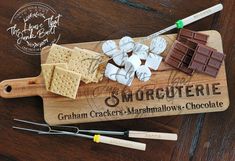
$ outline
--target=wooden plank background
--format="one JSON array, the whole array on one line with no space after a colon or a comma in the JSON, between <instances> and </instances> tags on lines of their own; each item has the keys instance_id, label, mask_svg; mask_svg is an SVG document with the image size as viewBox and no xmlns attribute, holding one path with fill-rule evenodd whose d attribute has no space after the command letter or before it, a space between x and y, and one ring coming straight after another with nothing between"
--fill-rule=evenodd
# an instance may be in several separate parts
<instances>
[{"instance_id":1,"label":"wooden plank background","mask_svg":"<svg viewBox=\"0 0 235 161\"><path fill-rule=\"evenodd\" d=\"M12 118L16 118L43 122L43 115L42 100L38 97L11 99L0 99L0 161L73 161L77 160L82 161L93 161L97 160L108 161L192 161L228 161L235 160L235 118L234 109L235 103L234 99L235 93L235 65L233 65L235 58L235 18L232 16L235 9L235 2L232 0L222 0L225 9L219 14L216 14L186 27L195 30L205 30L214 29L219 31L222 35L224 51L226 54L226 68L230 100L230 106L226 112L165 117L144 119L107 122L84 124L79 125L80 128L86 128L118 130L128 129L170 132L174 132L179 134L179 139L177 142L159 141L136 139L147 143L147 150L144 152L101 144L96 144L84 139L67 136L40 136L35 134L13 130L11 127L14 123ZM125 35L129 35L133 37L145 36L159 30L172 24L178 19L183 18L191 14L221 2L220 0L174 1L158 0L160 1L146 0L90 0L46 1L42 1L51 6L64 17L61 19L60 32L62 36L59 43L83 42L119 38ZM15 41L6 30L9 26L10 19L17 9L30 1L24 0L22 1L10 0L0 2L0 41L1 39L0 48L0 81L7 79L36 76L40 73L40 57L23 54L14 47Z\"/></svg>"}]
</instances>

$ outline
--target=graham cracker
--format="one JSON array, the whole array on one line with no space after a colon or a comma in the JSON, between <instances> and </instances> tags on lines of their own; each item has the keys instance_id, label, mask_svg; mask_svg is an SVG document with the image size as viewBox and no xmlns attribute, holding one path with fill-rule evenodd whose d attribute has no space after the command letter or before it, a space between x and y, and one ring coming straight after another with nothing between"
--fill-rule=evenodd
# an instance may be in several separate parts
<instances>
[{"instance_id":1,"label":"graham cracker","mask_svg":"<svg viewBox=\"0 0 235 161\"><path fill-rule=\"evenodd\" d=\"M73 51L73 50L59 45L53 44L50 49L49 54L46 61L47 65L49 63L68 63L69 59L70 58Z\"/></svg>"},{"instance_id":2,"label":"graham cracker","mask_svg":"<svg viewBox=\"0 0 235 161\"><path fill-rule=\"evenodd\" d=\"M78 88L80 83L81 75L72 71L67 70L60 67L55 67L55 68L51 84L51 88L50 91L57 94L71 98L75 99L77 94Z\"/></svg>"},{"instance_id":3,"label":"graham cracker","mask_svg":"<svg viewBox=\"0 0 235 161\"><path fill-rule=\"evenodd\" d=\"M51 85L51 82L54 70L56 66L59 67L66 69L68 68L66 63L54 63L50 64L41 64L42 71L46 87L47 90L49 90Z\"/></svg>"},{"instance_id":4,"label":"graham cracker","mask_svg":"<svg viewBox=\"0 0 235 161\"><path fill-rule=\"evenodd\" d=\"M100 57L100 54L90 50L77 48L75 47L71 57L70 58L68 64L68 69L73 71L82 75L82 76L81 80L86 83L91 82L96 77L98 65L98 61Z\"/></svg>"}]
</instances>

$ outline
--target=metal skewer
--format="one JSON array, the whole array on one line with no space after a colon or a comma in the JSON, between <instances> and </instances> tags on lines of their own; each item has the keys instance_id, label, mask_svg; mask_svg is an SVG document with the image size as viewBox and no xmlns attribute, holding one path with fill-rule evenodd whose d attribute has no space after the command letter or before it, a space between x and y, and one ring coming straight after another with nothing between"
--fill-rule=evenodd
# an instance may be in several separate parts
<instances>
[{"instance_id":1,"label":"metal skewer","mask_svg":"<svg viewBox=\"0 0 235 161\"><path fill-rule=\"evenodd\" d=\"M46 130L38 130L29 128L25 128L16 126L13 126L12 128L26 131L35 132L39 134L56 135L63 135L76 136L85 138L89 139L93 139L94 142L99 143L103 143L118 146L134 149L139 150L145 151L146 147L146 144L138 142L121 139L99 135L100 134L95 134L94 136L90 135L82 134L77 131L75 132L71 132L69 131L52 129L49 125L35 122L17 119L14 119L15 121L28 124L35 125L41 127L45 127L48 129ZM65 128L72 128L78 129L77 127L71 126L58 126L56 127Z\"/></svg>"}]
</instances>

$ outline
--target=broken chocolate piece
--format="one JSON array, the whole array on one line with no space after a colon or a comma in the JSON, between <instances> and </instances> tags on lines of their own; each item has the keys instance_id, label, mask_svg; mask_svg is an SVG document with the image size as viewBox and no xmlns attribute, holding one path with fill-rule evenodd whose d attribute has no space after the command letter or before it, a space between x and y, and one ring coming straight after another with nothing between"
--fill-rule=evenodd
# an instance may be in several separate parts
<instances>
[{"instance_id":1,"label":"broken chocolate piece","mask_svg":"<svg viewBox=\"0 0 235 161\"><path fill-rule=\"evenodd\" d=\"M193 69L199 72L205 73L211 76L216 77L220 68L225 57L224 53L218 52L214 49L204 45L200 44L199 43L196 49L189 65L189 68Z\"/></svg>"},{"instance_id":2,"label":"broken chocolate piece","mask_svg":"<svg viewBox=\"0 0 235 161\"><path fill-rule=\"evenodd\" d=\"M177 36L177 40L183 43L186 43L187 39L191 39L197 42L197 43L204 44L204 46L207 42L209 36L205 34L199 33L191 30L185 29L184 28L180 30Z\"/></svg>"},{"instance_id":3,"label":"broken chocolate piece","mask_svg":"<svg viewBox=\"0 0 235 161\"><path fill-rule=\"evenodd\" d=\"M190 48L186 45L176 40L172 46L171 50L170 51L165 59L165 62L170 65L182 71L187 74L192 75L194 70L189 68L188 67L191 61L194 51L194 50Z\"/></svg>"}]
</instances>

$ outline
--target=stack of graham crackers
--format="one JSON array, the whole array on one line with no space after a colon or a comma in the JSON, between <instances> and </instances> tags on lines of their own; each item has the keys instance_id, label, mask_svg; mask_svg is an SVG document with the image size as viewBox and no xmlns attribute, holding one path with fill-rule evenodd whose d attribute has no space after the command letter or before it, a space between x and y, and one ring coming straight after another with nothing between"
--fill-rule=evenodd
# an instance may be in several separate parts
<instances>
[{"instance_id":1,"label":"stack of graham crackers","mask_svg":"<svg viewBox=\"0 0 235 161\"><path fill-rule=\"evenodd\" d=\"M46 88L49 91L63 96L75 99L77 94L78 89L81 81L86 82L84 83L98 82L102 80L105 66L106 65L100 62L105 62L105 58L102 54L89 50L75 47L74 49L67 48L59 45L53 44L50 49L49 54L47 58L46 63L41 65L42 67L42 71L45 82Z\"/></svg>"}]
</instances>

